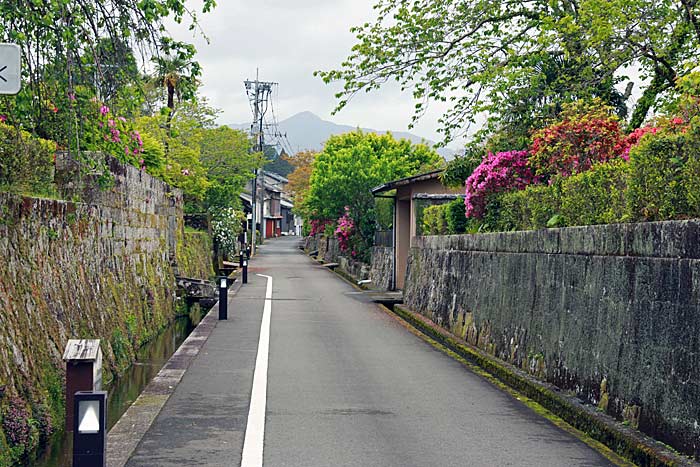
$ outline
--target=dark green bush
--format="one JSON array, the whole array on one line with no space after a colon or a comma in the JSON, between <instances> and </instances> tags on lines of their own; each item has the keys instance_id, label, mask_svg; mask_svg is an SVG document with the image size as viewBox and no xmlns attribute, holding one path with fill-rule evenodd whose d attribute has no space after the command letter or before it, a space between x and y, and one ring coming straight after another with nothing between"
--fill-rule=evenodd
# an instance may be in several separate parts
<instances>
[{"instance_id":1,"label":"dark green bush","mask_svg":"<svg viewBox=\"0 0 700 467\"><path fill-rule=\"evenodd\" d=\"M526 230L544 228L550 226L556 226L560 208L560 186L555 184L550 186L538 185L530 186L523 190L499 194L497 198L491 201L487 210L498 210L488 216L488 230L493 231Z\"/></svg>"},{"instance_id":2,"label":"dark green bush","mask_svg":"<svg viewBox=\"0 0 700 467\"><path fill-rule=\"evenodd\" d=\"M628 165L623 159L596 165L591 170L569 177L557 180L551 185L542 185L530 186L523 190L501 194L489 204L488 210L493 211L486 219L486 229L493 231L528 230L544 228L620 222L628 218L625 192L627 184Z\"/></svg>"},{"instance_id":3,"label":"dark green bush","mask_svg":"<svg viewBox=\"0 0 700 467\"><path fill-rule=\"evenodd\" d=\"M628 180L629 164L623 160L619 159L606 163L594 165L590 170L561 180L561 197L560 212L562 225L570 226L615 223L624 221L628 219L627 211L626 194Z\"/></svg>"}]
</instances>

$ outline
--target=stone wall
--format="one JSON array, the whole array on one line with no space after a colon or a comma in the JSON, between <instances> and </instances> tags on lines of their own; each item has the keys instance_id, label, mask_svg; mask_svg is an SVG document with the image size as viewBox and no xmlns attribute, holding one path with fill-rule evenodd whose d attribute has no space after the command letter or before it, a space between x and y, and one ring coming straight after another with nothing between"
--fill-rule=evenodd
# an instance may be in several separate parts
<instances>
[{"instance_id":1,"label":"stone wall","mask_svg":"<svg viewBox=\"0 0 700 467\"><path fill-rule=\"evenodd\" d=\"M372 282L372 287L381 290L387 290L391 287L393 264L393 257L394 251L393 247L382 247L374 246L372 253L372 261L369 276Z\"/></svg>"},{"instance_id":2,"label":"stone wall","mask_svg":"<svg viewBox=\"0 0 700 467\"><path fill-rule=\"evenodd\" d=\"M188 229L183 232L177 243L176 250L176 269L175 274L184 277L198 279L210 279L215 276L212 239L209 233L205 231L197 231Z\"/></svg>"},{"instance_id":3,"label":"stone wall","mask_svg":"<svg viewBox=\"0 0 700 467\"><path fill-rule=\"evenodd\" d=\"M182 248L186 241L182 213L182 194L138 169L108 161L113 175L113 182L108 189L95 189L82 177L83 185L71 183L74 175L64 173L59 189L69 184L74 187L71 199L83 199L90 202L80 202L30 198L0 193L0 345L0 422L4 414L20 412L37 422L29 428L35 435L27 446L10 448L11 442L0 423L0 465L9 465L21 458L23 450L31 451L51 427L60 427L62 423L64 365L60 358L68 338L101 338L106 380L132 363L137 348L151 338L172 320L176 313L174 272L176 255L192 274L204 274L206 262L200 259L209 256L210 243L203 239L188 248Z\"/></svg>"},{"instance_id":4,"label":"stone wall","mask_svg":"<svg viewBox=\"0 0 700 467\"><path fill-rule=\"evenodd\" d=\"M578 396L685 453L700 457L700 238L700 221L642 223L490 234L416 238L410 255L404 299L407 305L476 346Z\"/></svg>"},{"instance_id":5,"label":"stone wall","mask_svg":"<svg viewBox=\"0 0 700 467\"><path fill-rule=\"evenodd\" d=\"M326 237L322 235L315 235L317 236L305 238L304 248L307 253L318 250L317 258L327 263L338 263L340 268L347 274L358 280L364 280L369 278L370 272L370 266L362 262L341 255L340 247L336 238L332 237Z\"/></svg>"}]
</instances>

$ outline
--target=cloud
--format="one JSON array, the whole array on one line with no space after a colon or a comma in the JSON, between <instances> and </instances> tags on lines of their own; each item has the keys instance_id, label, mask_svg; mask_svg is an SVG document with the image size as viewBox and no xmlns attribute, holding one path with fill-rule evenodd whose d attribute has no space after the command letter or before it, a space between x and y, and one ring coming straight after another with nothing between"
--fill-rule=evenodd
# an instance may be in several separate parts
<instances>
[{"instance_id":1,"label":"cloud","mask_svg":"<svg viewBox=\"0 0 700 467\"><path fill-rule=\"evenodd\" d=\"M255 79L256 69L260 71L260 80L279 82L275 103L277 118L283 119L301 111L309 110L324 118L338 123L383 129L406 131L413 112L414 103L409 93L401 93L398 88L392 86L369 95L357 96L344 110L334 117L330 115L336 104L334 93L341 89L339 84L327 85L313 75L314 70L336 68L347 56L355 40L350 28L372 20L374 0L260 0L256 1L220 0L217 6L210 14L200 16L200 23L209 40L209 44L199 35L193 36L185 25L169 24L169 31L178 39L194 42L198 50L198 58L203 67L203 93L212 105L223 110L219 123L241 123L251 120L251 114L243 83L247 79ZM445 106L434 105L412 132L429 139L439 140L437 120ZM196 8L198 2L192 2L191 8Z\"/></svg>"}]
</instances>

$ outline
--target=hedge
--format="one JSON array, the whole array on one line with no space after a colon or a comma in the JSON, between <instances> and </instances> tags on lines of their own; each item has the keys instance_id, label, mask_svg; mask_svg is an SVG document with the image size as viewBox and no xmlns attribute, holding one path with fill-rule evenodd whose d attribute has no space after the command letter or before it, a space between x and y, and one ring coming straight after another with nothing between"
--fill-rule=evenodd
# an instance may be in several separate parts
<instances>
[{"instance_id":1,"label":"hedge","mask_svg":"<svg viewBox=\"0 0 700 467\"><path fill-rule=\"evenodd\" d=\"M641 221L656 221L700 217L700 120L694 119L685 132L647 135L630 152L629 163L621 159L595 165L589 170L569 177L555 179L551 185L532 185L520 191L495 194L489 201L481 230L497 231L538 229L542 228Z\"/></svg>"}]
</instances>

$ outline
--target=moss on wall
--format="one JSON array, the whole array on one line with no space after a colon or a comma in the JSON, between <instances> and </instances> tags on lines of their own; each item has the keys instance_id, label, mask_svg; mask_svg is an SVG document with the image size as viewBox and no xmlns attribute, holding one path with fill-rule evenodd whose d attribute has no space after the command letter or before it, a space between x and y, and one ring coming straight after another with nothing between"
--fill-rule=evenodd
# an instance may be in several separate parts
<instances>
[{"instance_id":1,"label":"moss on wall","mask_svg":"<svg viewBox=\"0 0 700 467\"><path fill-rule=\"evenodd\" d=\"M176 255L179 272L181 276L198 279L209 279L215 275L213 268L213 248L211 236L205 231L201 231L187 228L182 231L178 240Z\"/></svg>"},{"instance_id":2,"label":"moss on wall","mask_svg":"<svg viewBox=\"0 0 700 467\"><path fill-rule=\"evenodd\" d=\"M60 357L69 338L98 338L102 340L104 376L106 382L133 363L136 350L163 329L177 314L175 301L174 256L177 251L187 270L210 277L211 263L200 260L211 250L211 241L204 235L185 234L182 219L182 197L165 184L127 168L117 173L115 186L97 197L92 204L30 198L0 192L0 258L0 362L0 467L26 463L52 430L61 430L64 422L65 366ZM18 406L24 411L21 420L31 428L29 439L19 442L8 433L12 413Z\"/></svg>"}]
</instances>

